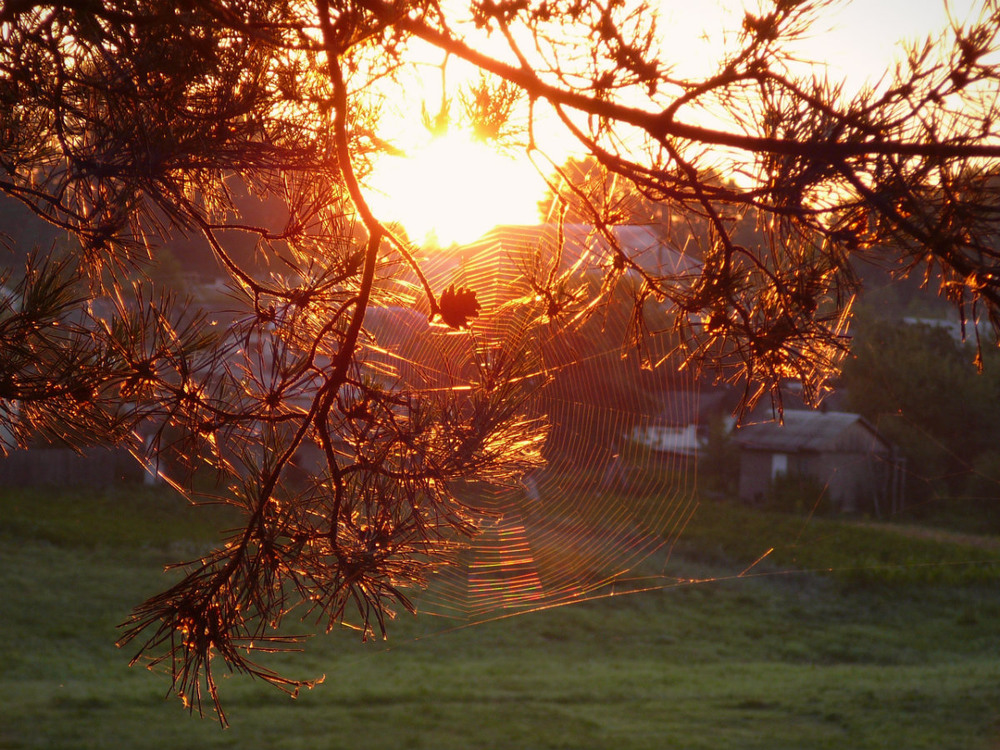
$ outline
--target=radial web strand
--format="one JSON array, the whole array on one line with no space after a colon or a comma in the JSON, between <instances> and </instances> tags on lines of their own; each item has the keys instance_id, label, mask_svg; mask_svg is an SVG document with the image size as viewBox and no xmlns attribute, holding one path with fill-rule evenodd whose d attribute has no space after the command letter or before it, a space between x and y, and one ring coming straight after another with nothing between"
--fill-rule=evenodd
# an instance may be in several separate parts
<instances>
[{"instance_id":1,"label":"radial web strand","mask_svg":"<svg viewBox=\"0 0 1000 750\"><path fill-rule=\"evenodd\" d=\"M671 544L693 511L697 394L692 376L669 365L676 346L668 332L651 332L646 339L647 356L666 363L654 371L642 370L637 353L624 347L630 305L610 303L584 310L611 262L608 243L585 227L565 226L561 246L556 226L498 228L473 245L438 251L420 260L432 290L453 286L474 290L482 308L468 331L453 331L408 308L373 310L373 352L389 360L402 388L428 398L444 389L471 390L485 363L500 358L516 360L511 377L520 381L515 392L524 420L544 430L543 465L523 476L492 483L467 483L458 494L469 509L476 531L454 564L441 568L417 603L421 611L469 620L574 601L603 593L612 586L623 589L639 576L660 575ZM644 261L682 273L690 262L685 256L665 249L652 234L634 229L618 238Z\"/></svg>"}]
</instances>

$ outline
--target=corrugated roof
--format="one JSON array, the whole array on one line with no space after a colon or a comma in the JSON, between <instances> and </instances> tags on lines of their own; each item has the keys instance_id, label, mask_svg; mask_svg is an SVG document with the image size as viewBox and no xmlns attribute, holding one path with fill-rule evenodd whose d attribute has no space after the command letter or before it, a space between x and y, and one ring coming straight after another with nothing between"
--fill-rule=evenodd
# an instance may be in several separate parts
<instances>
[{"instance_id":1,"label":"corrugated roof","mask_svg":"<svg viewBox=\"0 0 1000 750\"><path fill-rule=\"evenodd\" d=\"M835 447L842 434L854 424L860 423L875 436L879 434L859 414L831 411L826 412L816 411L785 410L783 423L768 422L746 425L736 433L735 440L742 447L780 452L816 451L829 450Z\"/></svg>"}]
</instances>

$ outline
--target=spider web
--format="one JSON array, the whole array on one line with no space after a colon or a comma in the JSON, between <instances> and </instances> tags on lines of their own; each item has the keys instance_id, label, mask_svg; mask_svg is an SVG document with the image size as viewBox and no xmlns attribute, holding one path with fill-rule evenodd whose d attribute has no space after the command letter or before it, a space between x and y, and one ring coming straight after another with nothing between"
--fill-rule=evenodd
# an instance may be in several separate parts
<instances>
[{"instance_id":1,"label":"spider web","mask_svg":"<svg viewBox=\"0 0 1000 750\"><path fill-rule=\"evenodd\" d=\"M660 576L671 546L694 509L695 431L698 401L693 377L669 365L675 346L669 332L652 332L645 338L645 356L664 365L651 372L640 368L638 353L622 348L631 305L614 303L586 311L586 294L559 279L565 270L582 287L597 285L612 261L607 243L584 226L553 227L498 227L474 244L433 254L420 261L432 289L441 290L453 284L474 290L483 308L467 332L428 324L426 314L400 308L374 310L373 336L380 352L401 352L396 370L404 388L428 395L439 389L471 389L476 358L520 357L524 383L519 396L524 419L545 426L544 465L510 482L468 484L460 494L472 511L476 533L455 563L439 570L418 603L422 612L469 620L566 603L623 589L651 575ZM617 239L625 250L659 273L683 274L692 268L692 260L665 247L648 229L624 227Z\"/></svg>"}]
</instances>

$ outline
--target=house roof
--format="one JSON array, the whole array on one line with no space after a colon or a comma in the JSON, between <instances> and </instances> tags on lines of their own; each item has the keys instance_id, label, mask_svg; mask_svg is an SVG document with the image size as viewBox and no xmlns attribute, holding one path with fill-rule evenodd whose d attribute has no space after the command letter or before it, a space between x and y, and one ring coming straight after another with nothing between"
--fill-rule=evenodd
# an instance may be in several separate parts
<instances>
[{"instance_id":1,"label":"house roof","mask_svg":"<svg viewBox=\"0 0 1000 750\"><path fill-rule=\"evenodd\" d=\"M742 447L757 450L791 453L809 451L824 451L838 448L845 433L855 425L859 425L888 448L889 442L867 420L855 413L828 411L785 410L782 422L765 422L747 425L738 430L733 439Z\"/></svg>"}]
</instances>

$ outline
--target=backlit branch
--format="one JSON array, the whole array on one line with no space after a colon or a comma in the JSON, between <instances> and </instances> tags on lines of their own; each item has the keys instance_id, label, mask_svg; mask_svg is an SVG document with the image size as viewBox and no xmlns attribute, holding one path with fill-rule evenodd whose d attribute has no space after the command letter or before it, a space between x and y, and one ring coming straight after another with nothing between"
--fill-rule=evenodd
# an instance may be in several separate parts
<instances>
[{"instance_id":1,"label":"backlit branch","mask_svg":"<svg viewBox=\"0 0 1000 750\"><path fill-rule=\"evenodd\" d=\"M195 500L200 486L241 514L241 525L219 548L182 567L180 582L137 608L122 633L141 661L169 667L174 690L197 709L205 696L221 712L212 659L293 692L302 684L255 662L253 651L279 650L297 643L280 629L294 613L326 629L348 623L367 636L384 633L394 612L413 610L412 593L457 556L489 511L471 506L461 489L469 481L505 485L540 465L549 422L526 416L526 398L546 385L532 335L543 323L580 322L621 288L632 293L630 341L639 345L648 329L675 330L690 368L706 367L743 386L745 409L794 378L815 402L839 364L857 281L856 260L874 260L901 274L924 271L967 320L982 314L1000 331L1000 78L996 67L1000 14L988 3L979 22L952 26L947 39L914 48L878 87L848 98L838 83L796 71L786 46L809 30L828 2L766 1L721 43L715 69L686 80L661 48L655 8L646 2L476 0L465 6L426 0L223 0L175 5L140 0L92 2L6 3L0 11L0 190L60 231L52 251L7 272L0 314L0 413L11 448L41 436L79 446L95 441L124 445ZM380 98L401 87L427 45L483 74L459 99L482 136L510 149L524 106L530 155L537 158L547 115L585 155L581 170L556 168L548 203L560 216L555 253L538 256L518 297L496 312L457 278L435 290L418 254L373 213L363 188L380 154L400 151L385 135ZM214 264L230 282L226 307L205 314L191 308L166 270L173 251ZM615 229L639 205L665 241L687 247L688 270L651 268L618 241ZM609 249L596 284L566 251L566 223L590 224ZM400 337L423 342L448 364L433 374L398 344ZM513 335L485 344L476 327L488 316L511 314ZM396 330L382 317L395 310L420 310L439 326Z\"/></svg>"}]
</instances>

